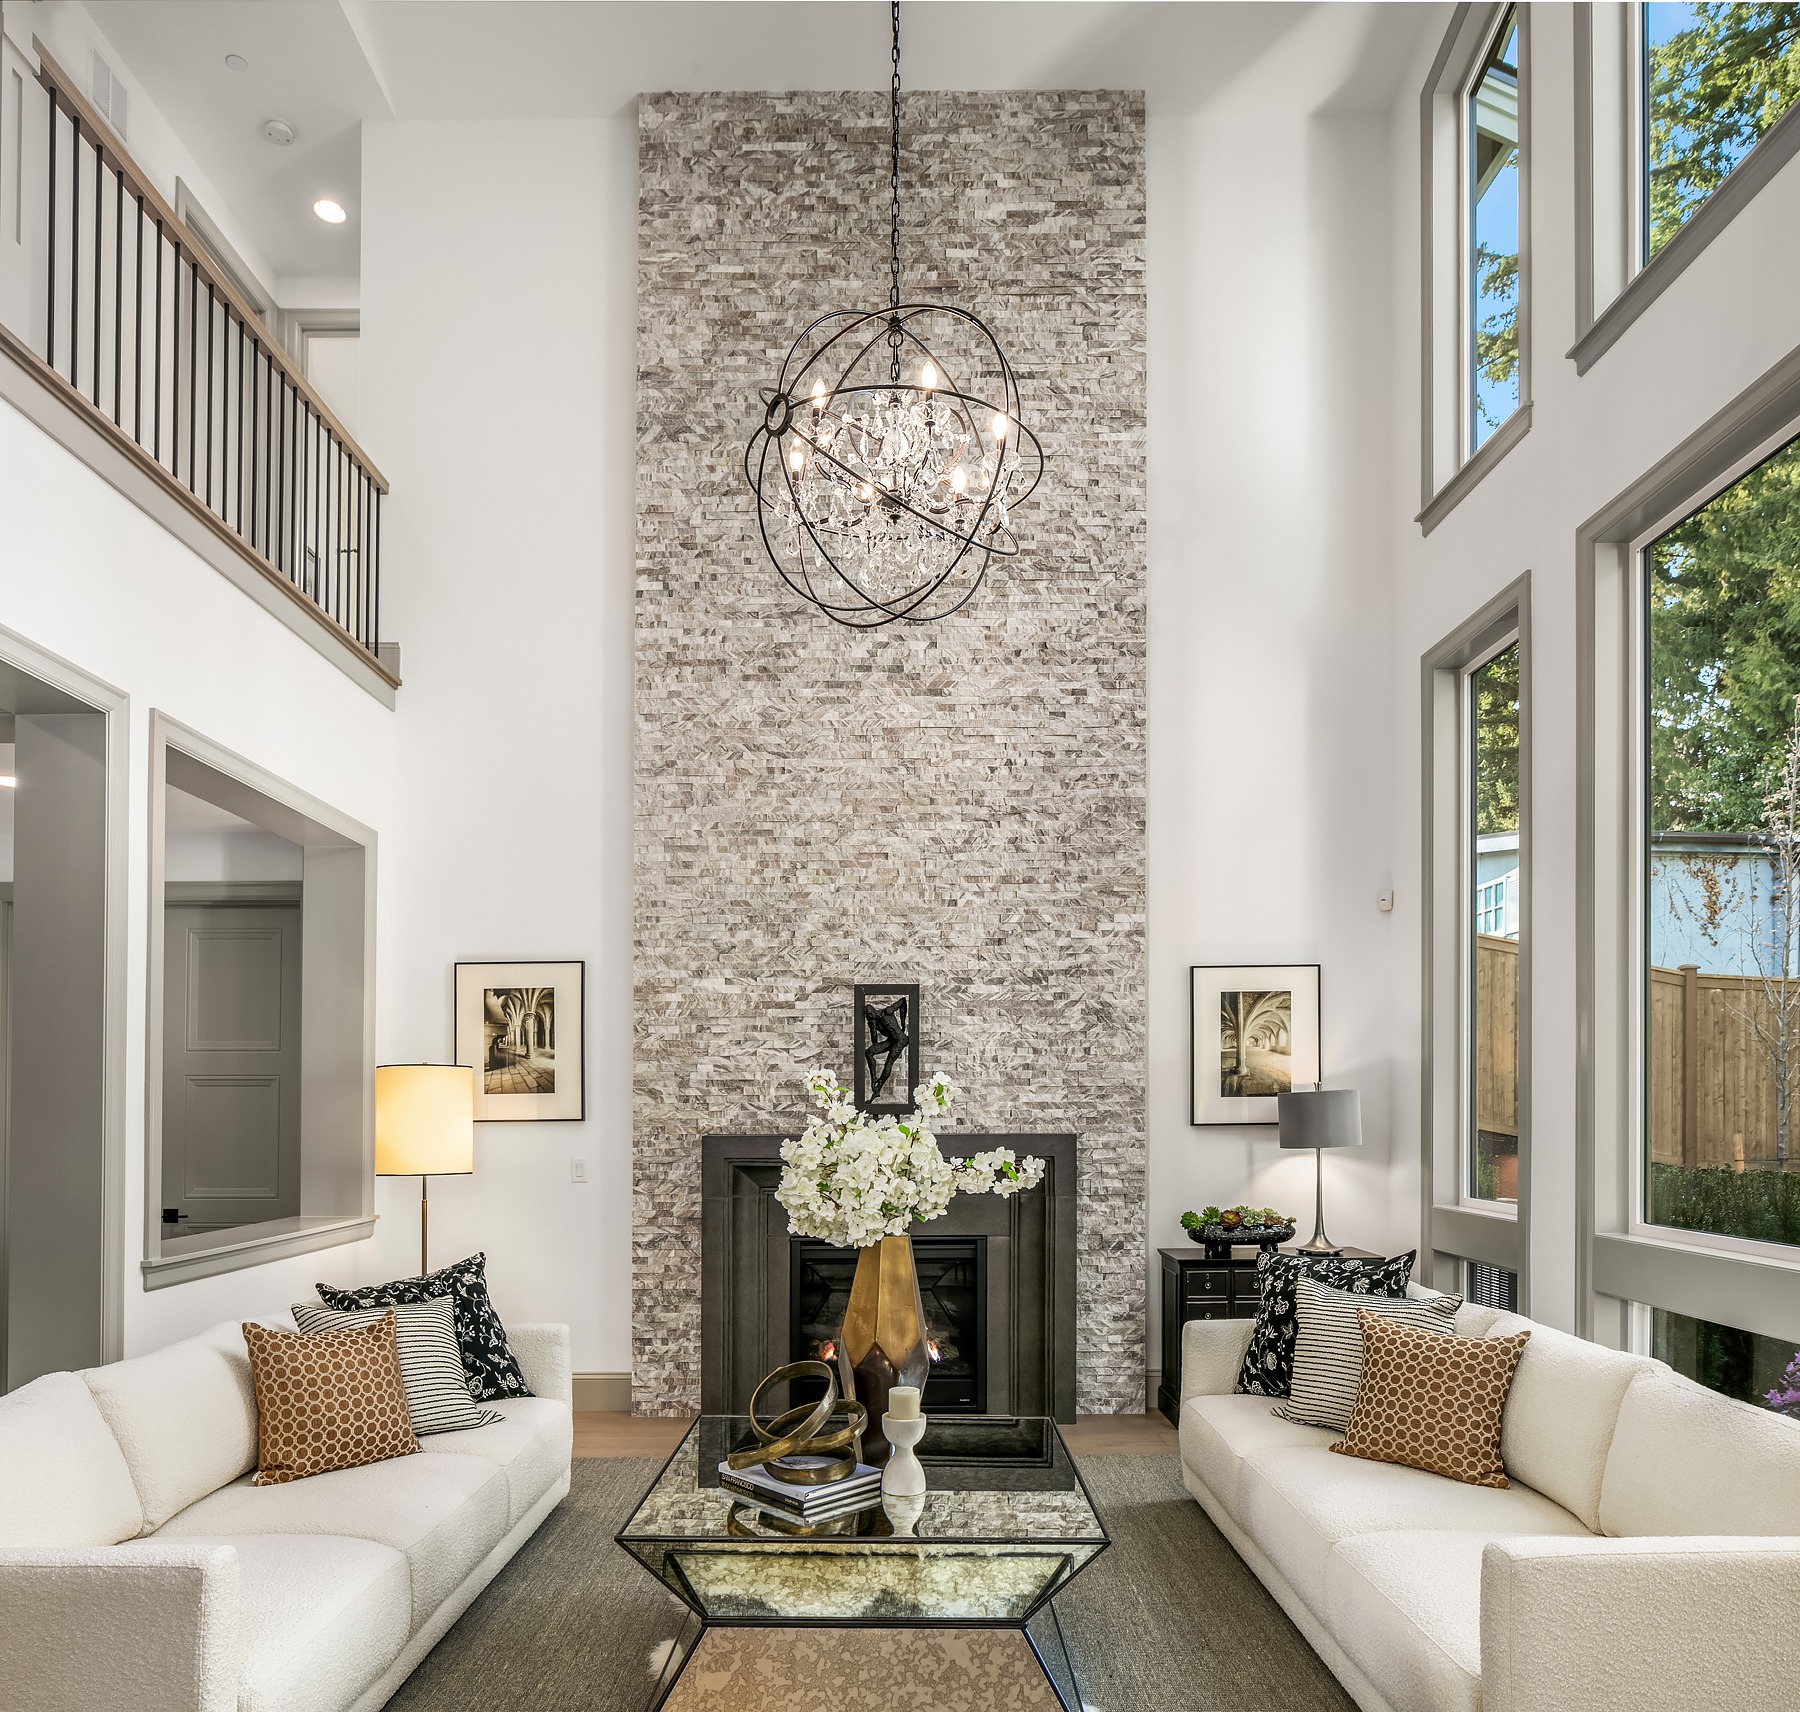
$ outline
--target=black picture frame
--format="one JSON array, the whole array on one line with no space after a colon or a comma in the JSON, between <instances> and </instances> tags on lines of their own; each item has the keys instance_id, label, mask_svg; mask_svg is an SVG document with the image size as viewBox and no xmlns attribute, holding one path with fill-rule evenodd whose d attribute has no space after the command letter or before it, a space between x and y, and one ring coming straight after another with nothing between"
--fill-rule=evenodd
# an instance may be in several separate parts
<instances>
[{"instance_id":1,"label":"black picture frame","mask_svg":"<svg viewBox=\"0 0 1800 1712\"><path fill-rule=\"evenodd\" d=\"M1220 1085L1218 999L1222 990L1240 988L1285 990L1290 996L1294 1065L1299 1085L1308 1086L1324 1077L1321 966L1315 963L1196 965L1189 967L1190 1127L1205 1128L1276 1124L1278 1103L1272 1095L1224 1096Z\"/></svg>"},{"instance_id":2,"label":"black picture frame","mask_svg":"<svg viewBox=\"0 0 1800 1712\"><path fill-rule=\"evenodd\" d=\"M477 1071L476 1118L477 1123L574 1122L585 1121L585 959L522 959L518 960L458 960L453 966L453 1029L455 1063L471 1066ZM486 1039L484 1031L484 996L491 987L552 989L556 1011L556 1089L552 1092L490 1092L487 1086Z\"/></svg>"},{"instance_id":3,"label":"black picture frame","mask_svg":"<svg viewBox=\"0 0 1800 1712\"><path fill-rule=\"evenodd\" d=\"M857 1109L875 1116L902 1116L913 1110L913 1091L922 1080L920 1037L920 986L915 983L862 983L853 987L852 1063L854 1103ZM896 1062L890 1069L880 1092L888 1097L876 1098L872 1085L872 1068L869 1061L872 1005L885 1009L884 1001L905 1000L905 1076L903 1086L895 1087Z\"/></svg>"}]
</instances>

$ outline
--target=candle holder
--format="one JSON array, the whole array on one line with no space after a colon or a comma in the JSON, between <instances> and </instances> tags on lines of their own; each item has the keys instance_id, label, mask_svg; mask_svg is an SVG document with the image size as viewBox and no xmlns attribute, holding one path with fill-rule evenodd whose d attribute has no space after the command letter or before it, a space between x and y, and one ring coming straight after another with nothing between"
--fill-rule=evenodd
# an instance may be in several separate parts
<instances>
[{"instance_id":1,"label":"candle holder","mask_svg":"<svg viewBox=\"0 0 1800 1712\"><path fill-rule=\"evenodd\" d=\"M882 1472L882 1491L884 1497L908 1498L923 1495L927 1489L925 1472L913 1449L923 1436L928 1423L924 1415L901 1417L889 1412L882 1416L883 1433L892 1448L892 1453Z\"/></svg>"}]
</instances>

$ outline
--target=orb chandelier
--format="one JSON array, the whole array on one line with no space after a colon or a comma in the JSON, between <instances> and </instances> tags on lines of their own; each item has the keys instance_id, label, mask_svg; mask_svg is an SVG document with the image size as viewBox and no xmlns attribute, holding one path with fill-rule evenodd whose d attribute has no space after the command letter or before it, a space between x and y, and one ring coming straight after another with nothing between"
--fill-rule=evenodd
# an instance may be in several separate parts
<instances>
[{"instance_id":1,"label":"orb chandelier","mask_svg":"<svg viewBox=\"0 0 1800 1712\"><path fill-rule=\"evenodd\" d=\"M794 341L774 387L761 389L762 420L745 451L745 475L756 494L762 541L782 578L838 624L860 628L940 620L965 604L980 585L991 561L1018 553L1012 515L1043 476L1042 447L1022 421L1017 380L998 339L979 317L964 308L902 301L900 254L900 28L898 0L892 4L889 302L882 310L835 310L818 318Z\"/></svg>"}]
</instances>

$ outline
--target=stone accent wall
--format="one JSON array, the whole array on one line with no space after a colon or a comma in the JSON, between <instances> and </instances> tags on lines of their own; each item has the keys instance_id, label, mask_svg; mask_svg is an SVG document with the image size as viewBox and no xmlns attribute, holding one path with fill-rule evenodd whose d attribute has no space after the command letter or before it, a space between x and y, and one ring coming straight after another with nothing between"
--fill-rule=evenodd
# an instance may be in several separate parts
<instances>
[{"instance_id":1,"label":"stone accent wall","mask_svg":"<svg viewBox=\"0 0 1800 1712\"><path fill-rule=\"evenodd\" d=\"M924 1070L945 1069L967 1091L958 1117L970 1130L1076 1132L1080 1148L1078 1395L1082 1413L1143 1409L1145 1288L1145 342L1143 98L1115 92L911 95L904 104L905 296L960 302L990 321L1020 374L1024 414L1046 447L1047 479L1014 522L1026 549L948 621L859 633L836 626L791 595L763 553L740 461L766 386L801 327L824 310L886 301L886 94L654 95L640 102L635 828L634 1209L634 1404L646 1414L693 1409L699 1397L700 1134L779 1131L798 1119L805 1070L822 1062L848 1078L851 983L892 978L921 983Z\"/></svg>"}]
</instances>

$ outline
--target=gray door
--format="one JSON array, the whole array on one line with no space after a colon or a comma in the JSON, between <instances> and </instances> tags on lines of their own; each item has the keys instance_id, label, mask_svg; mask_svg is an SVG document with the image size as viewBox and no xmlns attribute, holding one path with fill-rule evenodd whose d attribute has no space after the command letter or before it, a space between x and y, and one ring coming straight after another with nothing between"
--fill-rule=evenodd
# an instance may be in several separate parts
<instances>
[{"instance_id":1,"label":"gray door","mask_svg":"<svg viewBox=\"0 0 1800 1712\"><path fill-rule=\"evenodd\" d=\"M299 1214L301 921L299 906L168 905L165 920L163 1180L164 1236L183 1236L294 1216Z\"/></svg>"}]
</instances>

